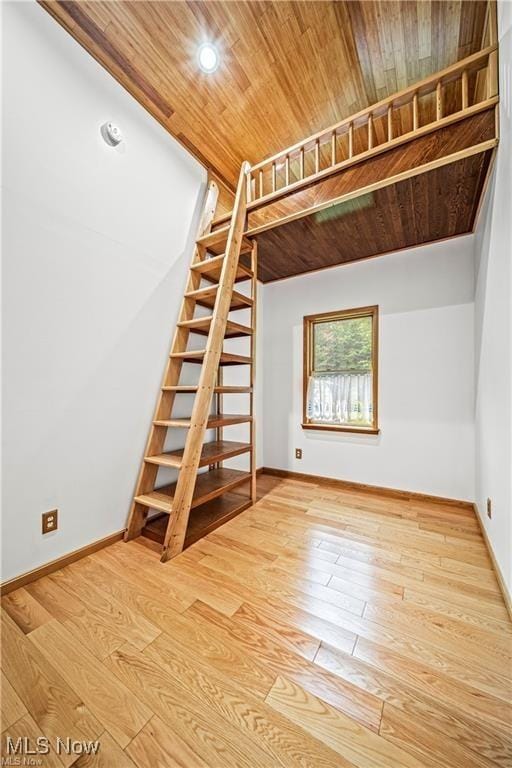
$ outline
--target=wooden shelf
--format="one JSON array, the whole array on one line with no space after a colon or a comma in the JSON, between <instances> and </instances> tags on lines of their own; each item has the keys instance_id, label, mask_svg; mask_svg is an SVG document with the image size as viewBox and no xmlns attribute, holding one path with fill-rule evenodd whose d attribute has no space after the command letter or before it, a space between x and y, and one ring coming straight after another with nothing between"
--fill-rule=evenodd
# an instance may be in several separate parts
<instances>
[{"instance_id":1,"label":"wooden shelf","mask_svg":"<svg viewBox=\"0 0 512 768\"><path fill-rule=\"evenodd\" d=\"M194 508L205 503L250 480L250 473L232 469L220 468L197 475L191 508ZM148 493L136 496L134 501L150 508L158 510L167 514L171 513L173 499L177 483L173 483Z\"/></svg>"},{"instance_id":2,"label":"wooden shelf","mask_svg":"<svg viewBox=\"0 0 512 768\"><path fill-rule=\"evenodd\" d=\"M196 273L200 274L202 278L217 283L219 282L224 261L224 254L207 259L205 259L192 265L191 270ZM239 282L245 280L252 279L253 275L252 271L241 263L238 263L235 282Z\"/></svg>"},{"instance_id":3,"label":"wooden shelf","mask_svg":"<svg viewBox=\"0 0 512 768\"><path fill-rule=\"evenodd\" d=\"M219 365L223 366L234 365L247 365L252 363L252 358L247 356L234 354L230 353L222 352L219 361ZM191 351L177 352L171 354L171 358L178 358L190 363L202 364L205 356L205 350L193 350Z\"/></svg>"},{"instance_id":4,"label":"wooden shelf","mask_svg":"<svg viewBox=\"0 0 512 768\"><path fill-rule=\"evenodd\" d=\"M194 299L197 304L210 308L214 308L217 294L218 285L213 285L208 287L199 289L185 293L185 299ZM235 291L233 291L231 298L229 311L250 308L253 303L253 299Z\"/></svg>"},{"instance_id":5,"label":"wooden shelf","mask_svg":"<svg viewBox=\"0 0 512 768\"><path fill-rule=\"evenodd\" d=\"M243 387L245 386L216 386L213 391L217 394L249 394L253 391L251 386ZM186 385L177 385L175 386L163 386L161 390L168 391L172 391L178 393L185 393L194 394L198 391L198 386Z\"/></svg>"},{"instance_id":6,"label":"wooden shelf","mask_svg":"<svg viewBox=\"0 0 512 768\"><path fill-rule=\"evenodd\" d=\"M220 462L224 460L251 451L251 444L240 442L219 440L221 441L214 441L203 444L199 463L199 467ZM146 456L143 461L166 467L175 468L179 469L181 467L184 448L179 450L167 452L152 456Z\"/></svg>"},{"instance_id":7,"label":"wooden shelf","mask_svg":"<svg viewBox=\"0 0 512 768\"><path fill-rule=\"evenodd\" d=\"M221 254L225 251L229 229L229 224L228 226L222 227L197 239L197 245L212 253ZM243 236L240 253L245 253L250 252L252 248L252 244L251 240Z\"/></svg>"},{"instance_id":8,"label":"wooden shelf","mask_svg":"<svg viewBox=\"0 0 512 768\"><path fill-rule=\"evenodd\" d=\"M208 419L206 427L208 429L227 426L244 423L248 423L252 421L252 417L247 414L212 414ZM182 418L177 418L166 420L156 420L152 423L157 426L184 428L188 428L192 425L191 417L186 417Z\"/></svg>"},{"instance_id":9,"label":"wooden shelf","mask_svg":"<svg viewBox=\"0 0 512 768\"><path fill-rule=\"evenodd\" d=\"M222 495L194 508L190 515L184 546L187 547L214 530L252 505L250 499L239 493L226 492ZM163 543L169 515L164 514L152 518L143 528L142 535L159 543Z\"/></svg>"},{"instance_id":10,"label":"wooden shelf","mask_svg":"<svg viewBox=\"0 0 512 768\"><path fill-rule=\"evenodd\" d=\"M194 333L206 336L209 334L211 323L214 316L209 316L202 318L196 318L191 320L183 321L178 323L179 327L187 328ZM228 319L224 338L231 338L248 336L252 335L253 332L251 327L239 324Z\"/></svg>"}]
</instances>

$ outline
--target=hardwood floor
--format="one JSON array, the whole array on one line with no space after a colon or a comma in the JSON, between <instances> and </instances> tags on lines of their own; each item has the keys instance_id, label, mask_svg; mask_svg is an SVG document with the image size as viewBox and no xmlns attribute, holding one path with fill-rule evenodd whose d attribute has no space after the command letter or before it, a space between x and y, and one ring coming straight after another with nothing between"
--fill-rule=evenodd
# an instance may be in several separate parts
<instances>
[{"instance_id":1,"label":"hardwood floor","mask_svg":"<svg viewBox=\"0 0 512 768\"><path fill-rule=\"evenodd\" d=\"M164 565L149 540L119 542L2 598L2 754L6 759L7 738L28 737L32 750L38 735L50 738L51 752L28 757L43 766L175 768L370 768L484 768L512 766L512 628L473 512L462 507L399 499L265 476L259 479L260 498L256 504ZM101 742L97 754L57 754L57 738Z\"/></svg>"}]
</instances>

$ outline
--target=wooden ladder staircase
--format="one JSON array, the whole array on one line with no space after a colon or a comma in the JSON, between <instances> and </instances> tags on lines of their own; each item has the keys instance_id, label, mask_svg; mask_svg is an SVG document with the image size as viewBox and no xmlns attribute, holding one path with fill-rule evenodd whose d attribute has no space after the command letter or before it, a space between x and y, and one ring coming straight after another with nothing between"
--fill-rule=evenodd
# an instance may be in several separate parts
<instances>
[{"instance_id":1,"label":"wooden ladder staircase","mask_svg":"<svg viewBox=\"0 0 512 768\"><path fill-rule=\"evenodd\" d=\"M187 531L191 510L202 510L205 522L203 534L194 533L194 540L254 503L256 497L255 432L253 412L255 343L257 245L243 236L246 220L248 162L241 169L231 220L228 226L211 231L219 190L214 181L209 183L183 301L137 484L125 534L126 542L142 534L151 524L147 522L150 508L164 516L165 528L161 558L164 562L180 553L188 542ZM234 365L249 365L249 380L246 385L227 386L223 384L223 367ZM248 395L249 414L226 414L222 412L223 395ZM223 439L224 428L241 422L249 425L249 442L237 442ZM250 342L250 356L223 351L224 339L246 336ZM194 394L191 416L172 417L179 394ZM222 461L242 454L249 454L250 468L246 472L222 467ZM185 448L164 450L169 430L186 430ZM197 385L179 384L184 365L189 363L201 366ZM157 488L158 471L161 467L179 470L177 481ZM250 326L230 320L230 312L245 309L250 315ZM203 349L188 349L190 335L208 338ZM212 314L195 316L197 307L208 307ZM250 286L250 292L234 291L237 282ZM205 442L206 432L215 428L215 440ZM242 485L249 489L246 496L241 494ZM208 472L197 472L208 465Z\"/></svg>"}]
</instances>

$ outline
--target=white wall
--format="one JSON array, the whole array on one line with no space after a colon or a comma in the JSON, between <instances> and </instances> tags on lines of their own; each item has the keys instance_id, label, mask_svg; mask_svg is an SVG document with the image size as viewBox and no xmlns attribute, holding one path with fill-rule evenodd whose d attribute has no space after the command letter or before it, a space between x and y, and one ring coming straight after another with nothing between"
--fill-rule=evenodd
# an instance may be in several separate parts
<instances>
[{"instance_id":1,"label":"white wall","mask_svg":"<svg viewBox=\"0 0 512 768\"><path fill-rule=\"evenodd\" d=\"M126 517L184 285L195 232L194 218L206 173L36 2L4 3L3 117L4 161L3 219L4 421L3 444L3 580L12 577L125 527ZM104 145L98 129L105 120L117 120L125 135L126 142L115 150ZM60 511L59 532L41 536L41 512L56 507Z\"/></svg>"},{"instance_id":2,"label":"white wall","mask_svg":"<svg viewBox=\"0 0 512 768\"><path fill-rule=\"evenodd\" d=\"M473 386L473 238L469 236L268 284L264 294L264 461L266 466L472 501L474 495ZM303 315L376 304L380 307L379 416L381 433L377 436L302 430ZM303 460L295 460L295 448L303 448Z\"/></svg>"},{"instance_id":3,"label":"white wall","mask_svg":"<svg viewBox=\"0 0 512 768\"><path fill-rule=\"evenodd\" d=\"M475 430L476 442L476 499L480 517L488 535L497 561L508 589L512 592L512 380L512 316L511 311L512 289L512 152L512 3L499 3L498 13L500 52L500 142L486 206L480 218L476 244L475 340L476 388ZM492 518L488 519L486 512L487 497L492 499Z\"/></svg>"}]
</instances>

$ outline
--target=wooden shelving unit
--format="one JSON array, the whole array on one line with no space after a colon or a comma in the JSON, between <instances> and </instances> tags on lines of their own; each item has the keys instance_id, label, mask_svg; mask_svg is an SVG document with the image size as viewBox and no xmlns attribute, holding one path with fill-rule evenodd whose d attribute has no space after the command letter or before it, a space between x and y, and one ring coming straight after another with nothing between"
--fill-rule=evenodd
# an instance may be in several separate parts
<instances>
[{"instance_id":1,"label":"wooden shelving unit","mask_svg":"<svg viewBox=\"0 0 512 768\"><path fill-rule=\"evenodd\" d=\"M242 168L234 212L230 225L214 233L210 232L218 192L215 182L210 184L179 318L149 436L125 537L127 541L141 534L162 543L162 561L173 557L189 544L240 512L254 502L256 495L253 397L255 356L257 247L255 242L243 237L246 220L246 165ZM223 369L233 366L247 367L249 372L247 384L224 384ZM249 405L247 412L232 412L224 407L225 395L245 395ZM224 350L224 340L247 338L249 355ZM175 414L176 398L180 395L193 395L193 402L190 415ZM178 435L184 433L184 447L165 450L168 430L179 430ZM250 433L247 441L224 439L234 425L245 425ZM248 454L250 468L243 470L224 467L222 462ZM198 384L180 383L185 366L200 368ZM178 480L162 484L159 480L159 471L178 470ZM245 310L250 317L250 323L235 322L228 314L237 310ZM201 349L188 342L202 336ZM234 291L234 284L245 284L245 288ZM207 436L207 430L214 431L216 440ZM207 307L212 313L206 314L197 307Z\"/></svg>"}]
</instances>

